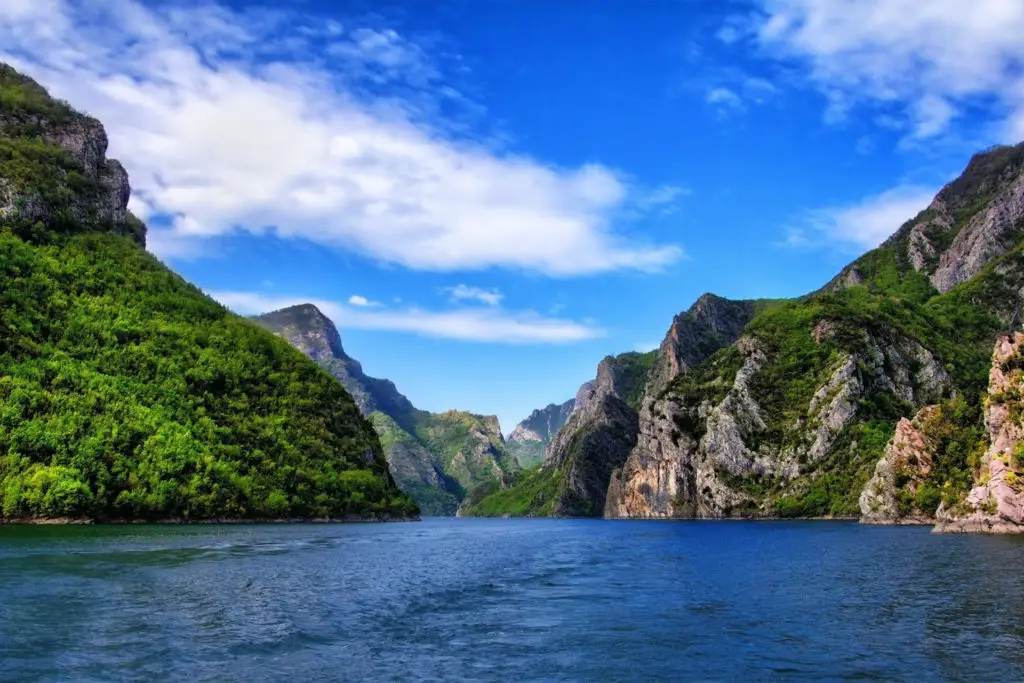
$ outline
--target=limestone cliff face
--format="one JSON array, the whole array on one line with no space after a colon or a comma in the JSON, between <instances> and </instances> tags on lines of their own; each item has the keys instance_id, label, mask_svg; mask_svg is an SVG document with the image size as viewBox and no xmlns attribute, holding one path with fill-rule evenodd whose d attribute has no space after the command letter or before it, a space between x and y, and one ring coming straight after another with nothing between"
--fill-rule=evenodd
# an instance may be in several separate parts
<instances>
[{"instance_id":1,"label":"limestone cliff face","mask_svg":"<svg viewBox=\"0 0 1024 683\"><path fill-rule=\"evenodd\" d=\"M936 514L939 521L936 531L948 532L1024 533L1024 424L1022 417L1024 410L1024 334L1018 333L998 339L993 355L985 417L990 445L982 458L975 484L964 501L950 506L943 504Z\"/></svg>"},{"instance_id":2,"label":"limestone cliff face","mask_svg":"<svg viewBox=\"0 0 1024 683\"><path fill-rule=\"evenodd\" d=\"M73 224L78 229L87 228L115 232L129 237L141 245L145 243L145 226L127 210L130 188L127 173L118 161L105 158L109 140L100 121L79 113L66 104L52 100L43 87L0 62L0 85L18 87L20 95L19 106L0 108L0 136L19 147L18 154L26 163L18 165L14 159L0 164L0 218L21 218L28 222L40 221L50 224ZM46 157L46 174L35 177L31 162ZM63 157L56 160L48 156L47 147L61 150Z\"/></svg>"},{"instance_id":3,"label":"limestone cliff face","mask_svg":"<svg viewBox=\"0 0 1024 683\"><path fill-rule=\"evenodd\" d=\"M564 425L550 443L546 451L541 480L553 479L553 505L547 492L535 497L536 507L544 513L559 516L594 516L603 514L608 487L612 474L622 466L636 443L638 431L638 410L645 397L657 395L673 376L700 362L714 351L734 341L761 304L757 302L730 301L707 293L687 311L677 316L658 351L645 354L631 353L605 358L599 365L596 379L582 385L575 398ZM538 478L523 481L524 488L537 487ZM568 403L559 410L564 416Z\"/></svg>"},{"instance_id":4,"label":"limestone cliff face","mask_svg":"<svg viewBox=\"0 0 1024 683\"><path fill-rule=\"evenodd\" d=\"M700 363L718 349L738 339L747 323L752 319L758 308L759 302L750 300L735 301L707 293L700 297L687 311L676 315L659 349L651 374L651 383L647 390L648 394L654 396L676 377Z\"/></svg>"},{"instance_id":5,"label":"limestone cliff face","mask_svg":"<svg viewBox=\"0 0 1024 683\"><path fill-rule=\"evenodd\" d=\"M874 524L934 524L933 510L922 510L921 495L933 466L933 454L936 448L935 423L942 421L942 408L934 405L921 409L912 420L905 418L900 420L883 456L878 462L870 479L860 495L859 504L862 513L861 522Z\"/></svg>"},{"instance_id":6,"label":"limestone cliff face","mask_svg":"<svg viewBox=\"0 0 1024 683\"><path fill-rule=\"evenodd\" d=\"M782 493L834 454L842 434L857 418L863 398L884 392L914 404L937 399L948 386L949 376L931 353L912 340L901 337L877 338L864 332L853 353L834 353L813 384L814 389L802 410L781 413L765 405L771 401L771 381L763 376L771 366L786 361L752 333L740 338L727 355L702 366L700 377L683 375L656 398L645 402L640 415L638 441L621 472L615 473L610 484L605 511L608 518L716 518L734 516L773 516L772 500L742 483L769 482ZM829 344L833 326L819 324L805 333L817 344ZM730 379L730 368L738 365Z\"/></svg>"},{"instance_id":7,"label":"limestone cliff face","mask_svg":"<svg viewBox=\"0 0 1024 683\"><path fill-rule=\"evenodd\" d=\"M571 399L561 404L550 404L544 408L535 410L524 420L518 424L509 436L509 440L536 441L547 443L558 433L572 412L575 404L575 399Z\"/></svg>"},{"instance_id":8,"label":"limestone cliff face","mask_svg":"<svg viewBox=\"0 0 1024 683\"><path fill-rule=\"evenodd\" d=\"M972 158L962 175L944 188L927 209L897 230L887 242L848 265L823 289L796 300L755 306L751 317L738 305L732 318L708 317L699 310L688 312L690 320L675 321L652 372L652 380L639 408L639 438L625 465L610 481L605 511L608 517L679 517L852 515L863 505L867 521L904 521L928 518L940 500L956 497L963 486L972 444L956 437L957 429L976 430L981 418L975 398L986 347L994 340L1000 325L1019 325L1024 294L1024 146L994 148ZM930 413L901 422L926 406L945 402L958 422L943 424L941 462L930 466L914 447L919 436L927 449L932 435L920 432ZM710 353L694 342L677 344L697 319L716 332L743 329L741 341ZM682 351L701 350L693 363ZM1015 504L1003 486L1003 500Z\"/></svg>"},{"instance_id":9,"label":"limestone cliff face","mask_svg":"<svg viewBox=\"0 0 1024 683\"><path fill-rule=\"evenodd\" d=\"M649 363L639 354L624 354L618 357L606 357L599 365L596 379L584 385L577 397L576 406L565 425L549 445L543 467L557 472L560 480L559 493L552 512L556 516L598 516L603 508L609 479L613 470L621 465L635 442L637 425L636 411L628 401L646 382Z\"/></svg>"},{"instance_id":10,"label":"limestone cliff face","mask_svg":"<svg viewBox=\"0 0 1024 683\"><path fill-rule=\"evenodd\" d=\"M978 274L990 263L1007 252L1018 242L1024 229L1024 142L1014 147L997 148L974 156L961 176L944 188L927 208L897 231L883 246L890 246L917 271L927 275L931 283L942 294ZM863 280L863 264L858 262L846 267L826 288L833 289L856 285Z\"/></svg>"},{"instance_id":11,"label":"limestone cliff face","mask_svg":"<svg viewBox=\"0 0 1024 683\"><path fill-rule=\"evenodd\" d=\"M486 482L507 480L519 467L506 451L497 418L456 411L435 414L419 410L388 380L371 377L365 374L360 363L345 353L340 334L332 321L313 304L303 304L258 316L254 320L277 334L318 363L348 390L365 416L369 417L379 435L393 477L400 488L411 495L425 515L454 515L468 488Z\"/></svg>"}]
</instances>

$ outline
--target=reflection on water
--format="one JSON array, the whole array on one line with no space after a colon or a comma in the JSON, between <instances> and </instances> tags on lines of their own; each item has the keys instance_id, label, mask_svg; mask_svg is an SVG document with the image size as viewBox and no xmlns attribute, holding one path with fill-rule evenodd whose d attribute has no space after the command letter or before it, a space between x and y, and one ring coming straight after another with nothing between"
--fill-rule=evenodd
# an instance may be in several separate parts
<instances>
[{"instance_id":1,"label":"reflection on water","mask_svg":"<svg viewBox=\"0 0 1024 683\"><path fill-rule=\"evenodd\" d=\"M0 528L0 681L201 681L608 680L1024 680L1024 546L1022 539L931 535L927 529L863 527L846 523L617 523L575 520L437 520L415 524L303 526L85 527Z\"/></svg>"}]
</instances>

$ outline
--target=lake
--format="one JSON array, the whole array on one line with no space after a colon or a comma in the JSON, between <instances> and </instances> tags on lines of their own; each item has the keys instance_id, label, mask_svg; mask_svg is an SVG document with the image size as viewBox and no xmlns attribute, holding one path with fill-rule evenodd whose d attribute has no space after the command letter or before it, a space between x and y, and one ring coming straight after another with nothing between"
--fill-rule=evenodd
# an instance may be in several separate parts
<instances>
[{"instance_id":1,"label":"lake","mask_svg":"<svg viewBox=\"0 0 1024 683\"><path fill-rule=\"evenodd\" d=\"M0 681L402 681L909 680L1024 680L1024 538L931 535L926 528L868 527L842 522L610 522L598 520L506 520L428 519L420 523L365 525L90 527L0 527Z\"/></svg>"}]
</instances>

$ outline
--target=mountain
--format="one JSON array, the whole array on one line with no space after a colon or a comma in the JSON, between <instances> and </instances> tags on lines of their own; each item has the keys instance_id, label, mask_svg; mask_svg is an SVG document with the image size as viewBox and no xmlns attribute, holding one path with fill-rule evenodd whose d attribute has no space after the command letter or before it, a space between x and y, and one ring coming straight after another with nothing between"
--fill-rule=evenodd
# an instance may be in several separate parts
<instances>
[{"instance_id":1,"label":"mountain","mask_svg":"<svg viewBox=\"0 0 1024 683\"><path fill-rule=\"evenodd\" d=\"M359 363L344 351L340 334L332 321L312 304L304 304L257 316L254 321L282 338L312 359L339 381L354 398L361 412L368 417L379 435L390 470L398 486L415 500L423 513L429 515L454 515L468 490L482 484L504 482L520 468L507 450L497 418L453 410L438 414L418 410L390 381L367 376Z\"/></svg>"},{"instance_id":2,"label":"mountain","mask_svg":"<svg viewBox=\"0 0 1024 683\"><path fill-rule=\"evenodd\" d=\"M571 516L598 516L602 514L610 479L615 470L622 467L635 444L638 432L638 413L643 395L658 393L671 375L685 371L719 348L734 341L750 318L771 302L732 301L706 293L687 311L676 316L658 351L641 354L635 352L607 357L599 363L596 379L582 385L573 402L573 409L565 424L549 445L543 465L538 471L521 474L518 481L507 490L497 491L464 510L463 514L493 515L498 514Z\"/></svg>"},{"instance_id":3,"label":"mountain","mask_svg":"<svg viewBox=\"0 0 1024 683\"><path fill-rule=\"evenodd\" d=\"M106 158L107 138L102 124L53 99L37 83L0 64L0 505L3 519L194 520L229 518L407 518L418 514L413 501L394 487L376 434L347 392L325 372L272 334L231 313L171 271L144 250L146 227L126 209L131 187L120 163Z\"/></svg>"},{"instance_id":4,"label":"mountain","mask_svg":"<svg viewBox=\"0 0 1024 683\"><path fill-rule=\"evenodd\" d=\"M1021 248L1024 224L1024 145L992 149L973 158L961 176L943 189L929 207L899 229L890 239L847 267L821 290L797 300L777 303L758 313L744 328L739 340L671 379L662 392L644 396L638 443L608 489L607 517L858 516L865 487L883 458L899 461L908 447L919 448L910 432L934 417L920 409L934 404L954 422L929 464L915 457L917 472L900 474L915 480L913 492L925 514L962 507L977 473L983 410L990 351L1000 331L1018 324L1024 269Z\"/></svg>"},{"instance_id":5,"label":"mountain","mask_svg":"<svg viewBox=\"0 0 1024 683\"><path fill-rule=\"evenodd\" d=\"M960 176L945 187L925 210L897 230L884 244L854 261L821 289L794 300L734 302L707 294L674 321L645 373L620 372L615 357L603 361L596 380L582 391L565 426L550 444L543 467L520 475L514 486L476 499L464 514L602 515L612 518L686 518L860 516L881 523L940 522L940 527L955 530L1011 530L1021 526L1011 512L1018 503L1019 435L1012 416L1021 379L1014 369L1018 352L997 347L996 362L989 358L1000 334L1020 328L1024 274L1024 146L994 148L974 156ZM993 362L1000 363L1001 385L994 380Z\"/></svg>"},{"instance_id":6,"label":"mountain","mask_svg":"<svg viewBox=\"0 0 1024 683\"><path fill-rule=\"evenodd\" d=\"M535 410L515 427L506 442L507 448L522 468L528 469L543 462L546 447L564 425L572 412L576 399L571 399L561 404L550 404L544 408Z\"/></svg>"}]
</instances>

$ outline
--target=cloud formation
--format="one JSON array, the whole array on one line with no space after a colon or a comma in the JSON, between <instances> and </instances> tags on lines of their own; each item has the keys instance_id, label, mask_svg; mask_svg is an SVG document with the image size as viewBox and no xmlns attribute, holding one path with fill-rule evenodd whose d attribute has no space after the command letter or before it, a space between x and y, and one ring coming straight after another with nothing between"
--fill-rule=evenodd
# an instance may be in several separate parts
<instances>
[{"instance_id":1,"label":"cloud formation","mask_svg":"<svg viewBox=\"0 0 1024 683\"><path fill-rule=\"evenodd\" d=\"M212 2L185 9L168 4L150 8L134 0L6 0L0 4L0 57L104 122L111 138L110 153L128 168L134 190L131 208L151 223L151 248L166 259L203 256L214 239L241 230L307 240L414 269L442 271L499 267L568 276L627 269L656 270L674 262L682 252L673 245L646 244L616 230L616 224L634 189L614 170L594 163L566 169L523 156L501 153L457 134L439 114L438 98L460 99L426 51L392 30L307 21L283 10L239 13Z\"/></svg>"},{"instance_id":2,"label":"cloud formation","mask_svg":"<svg viewBox=\"0 0 1024 683\"><path fill-rule=\"evenodd\" d=\"M902 185L876 195L870 196L856 203L815 210L809 213L800 225L789 230L785 242L789 246L820 246L824 244L835 244L846 245L860 249L871 249L878 246L902 225L928 206L939 189L912 185Z\"/></svg>"},{"instance_id":3,"label":"cloud formation","mask_svg":"<svg viewBox=\"0 0 1024 683\"><path fill-rule=\"evenodd\" d=\"M498 306L504 297L498 290L485 290L481 288L460 284L453 287L445 288L445 291L451 295L452 299L459 301L474 301L491 306Z\"/></svg>"},{"instance_id":4,"label":"cloud formation","mask_svg":"<svg viewBox=\"0 0 1024 683\"><path fill-rule=\"evenodd\" d=\"M412 308L401 310L376 310L345 305L334 301L294 296L279 296L256 292L214 291L208 294L237 313L244 315L258 314L303 303L312 303L318 307L342 329L363 329L411 333L423 336L477 342L512 344L561 344L582 341L603 336L603 331L596 327L566 319L541 316L531 311L514 312L495 307L463 308L451 311L434 311Z\"/></svg>"},{"instance_id":5,"label":"cloud formation","mask_svg":"<svg viewBox=\"0 0 1024 683\"><path fill-rule=\"evenodd\" d=\"M997 107L1001 119L995 136L1005 142L1016 142L1024 138L1024 28L1024 3L1013 0L974 0L968 5L960 0L859 0L855 2L824 2L817 0L759 0L763 13L754 30L755 39L773 55L805 66L809 77L828 99L826 120L841 121L852 106L865 101L902 109L901 124L910 140L930 139L946 131L951 122L968 106L981 102Z\"/></svg>"},{"instance_id":6,"label":"cloud formation","mask_svg":"<svg viewBox=\"0 0 1024 683\"><path fill-rule=\"evenodd\" d=\"M383 305L380 302L372 301L361 295L353 295L348 298L348 303L353 306L362 307L374 307Z\"/></svg>"}]
</instances>

